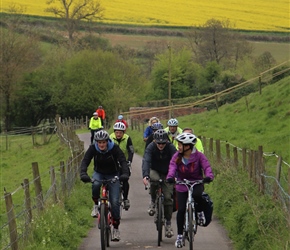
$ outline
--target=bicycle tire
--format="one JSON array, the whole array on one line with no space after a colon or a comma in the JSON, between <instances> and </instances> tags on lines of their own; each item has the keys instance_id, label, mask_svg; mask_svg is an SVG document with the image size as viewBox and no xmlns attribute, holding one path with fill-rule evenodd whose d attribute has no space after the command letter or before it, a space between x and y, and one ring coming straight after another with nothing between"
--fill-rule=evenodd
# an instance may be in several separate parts
<instances>
[{"instance_id":1,"label":"bicycle tire","mask_svg":"<svg viewBox=\"0 0 290 250\"><path fill-rule=\"evenodd\" d=\"M158 198L158 208L157 212L158 210L157 222L158 238L158 246L160 246L162 239L162 234L163 224L162 220L163 216L162 205L162 198L160 195Z\"/></svg>"},{"instance_id":2,"label":"bicycle tire","mask_svg":"<svg viewBox=\"0 0 290 250\"><path fill-rule=\"evenodd\" d=\"M108 248L110 246L111 232L111 223L110 225L111 216L110 212L108 212L106 218L106 243Z\"/></svg>"},{"instance_id":3,"label":"bicycle tire","mask_svg":"<svg viewBox=\"0 0 290 250\"><path fill-rule=\"evenodd\" d=\"M107 222L106 224L107 218L106 211L106 207L105 203L102 203L100 209L100 232L101 244L101 248L102 250L106 250L107 242Z\"/></svg>"},{"instance_id":4,"label":"bicycle tire","mask_svg":"<svg viewBox=\"0 0 290 250\"><path fill-rule=\"evenodd\" d=\"M191 204L188 204L188 233L189 249L192 250L193 250L194 233L193 227L194 229L195 218L194 220L193 215L194 213L193 208Z\"/></svg>"}]
</instances>

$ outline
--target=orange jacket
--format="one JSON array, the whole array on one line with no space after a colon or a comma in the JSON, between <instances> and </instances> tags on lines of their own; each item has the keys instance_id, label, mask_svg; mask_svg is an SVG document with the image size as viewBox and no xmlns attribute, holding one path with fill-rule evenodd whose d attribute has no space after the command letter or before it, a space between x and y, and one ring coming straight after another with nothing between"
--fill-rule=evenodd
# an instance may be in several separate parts
<instances>
[{"instance_id":1,"label":"orange jacket","mask_svg":"<svg viewBox=\"0 0 290 250\"><path fill-rule=\"evenodd\" d=\"M103 120L105 119L105 110L103 109L97 109L96 112L97 112L99 117Z\"/></svg>"}]
</instances>

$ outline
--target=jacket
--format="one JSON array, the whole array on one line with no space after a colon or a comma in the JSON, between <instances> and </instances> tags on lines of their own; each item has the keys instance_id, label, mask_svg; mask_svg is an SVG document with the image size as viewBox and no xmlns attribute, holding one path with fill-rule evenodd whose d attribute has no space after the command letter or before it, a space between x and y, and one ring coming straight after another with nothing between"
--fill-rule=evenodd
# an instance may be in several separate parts
<instances>
[{"instance_id":1,"label":"jacket","mask_svg":"<svg viewBox=\"0 0 290 250\"><path fill-rule=\"evenodd\" d=\"M116 138L115 133L112 133L110 136L110 137L114 143L118 145L125 155L125 156L127 160L128 161L132 162L133 158L134 152L133 144L130 136L126 134L124 134L122 138L119 140Z\"/></svg>"},{"instance_id":2,"label":"jacket","mask_svg":"<svg viewBox=\"0 0 290 250\"><path fill-rule=\"evenodd\" d=\"M95 130L102 128L101 118L100 120L99 116L97 119L94 119L94 117L91 117L90 121L89 126L90 129Z\"/></svg>"},{"instance_id":3,"label":"jacket","mask_svg":"<svg viewBox=\"0 0 290 250\"><path fill-rule=\"evenodd\" d=\"M115 143L110 140L109 140L108 144L108 148L105 152L100 150L98 147L97 143L90 145L84 156L83 160L82 160L80 170L81 174L79 175L82 175L82 173L87 173L87 169L92 159L94 159L94 171L95 171L102 174L113 174L117 175L120 171L120 167L121 165L122 172L123 174L127 174L129 177L129 170L125 156L121 149Z\"/></svg>"},{"instance_id":4,"label":"jacket","mask_svg":"<svg viewBox=\"0 0 290 250\"><path fill-rule=\"evenodd\" d=\"M142 172L143 178L147 176L150 176L150 169L155 170L160 173L166 175L168 172L169 165L171 157L173 156L176 151L176 148L169 142L167 142L165 147L161 152L157 147L156 142L152 142L146 147L142 162Z\"/></svg>"},{"instance_id":5,"label":"jacket","mask_svg":"<svg viewBox=\"0 0 290 250\"><path fill-rule=\"evenodd\" d=\"M173 142L173 144L176 148L177 150L178 148L178 143L175 139L176 136L182 133L182 129L179 127L177 127L177 130L174 135L171 134L169 130L169 127L167 127L164 129L167 133L168 132L169 139L172 144Z\"/></svg>"},{"instance_id":6,"label":"jacket","mask_svg":"<svg viewBox=\"0 0 290 250\"><path fill-rule=\"evenodd\" d=\"M96 112L97 112L99 117L103 120L104 120L106 116L105 111L104 109L97 109Z\"/></svg>"},{"instance_id":7,"label":"jacket","mask_svg":"<svg viewBox=\"0 0 290 250\"><path fill-rule=\"evenodd\" d=\"M185 164L183 158L181 163L177 164L176 161L178 157L179 153L180 152L176 152L173 156L170 162L168 171L167 178L177 178L177 180L181 180L185 179L193 181L194 180L199 180L203 179L203 176L209 177L213 180L214 177L210 164L205 155L194 148L188 160L187 164ZM180 185L176 184L176 190L179 192L187 192L187 187L183 185Z\"/></svg>"}]
</instances>

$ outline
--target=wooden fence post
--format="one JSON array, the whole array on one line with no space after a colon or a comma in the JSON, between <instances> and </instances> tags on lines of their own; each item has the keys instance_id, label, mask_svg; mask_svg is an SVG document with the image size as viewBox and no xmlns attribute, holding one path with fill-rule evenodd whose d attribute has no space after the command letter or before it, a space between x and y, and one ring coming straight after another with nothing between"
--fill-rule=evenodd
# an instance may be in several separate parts
<instances>
[{"instance_id":1,"label":"wooden fence post","mask_svg":"<svg viewBox=\"0 0 290 250\"><path fill-rule=\"evenodd\" d=\"M10 237L10 245L12 250L18 250L18 240L17 227L15 215L13 205L11 193L5 193L6 212L7 212L8 222Z\"/></svg>"},{"instance_id":2,"label":"wooden fence post","mask_svg":"<svg viewBox=\"0 0 290 250\"><path fill-rule=\"evenodd\" d=\"M220 141L218 138L216 141L216 158L218 163L221 163L221 152L220 145Z\"/></svg>"},{"instance_id":3,"label":"wooden fence post","mask_svg":"<svg viewBox=\"0 0 290 250\"><path fill-rule=\"evenodd\" d=\"M207 141L205 136L202 136L202 142L204 150L205 155L207 155L208 151L207 146Z\"/></svg>"},{"instance_id":4,"label":"wooden fence post","mask_svg":"<svg viewBox=\"0 0 290 250\"><path fill-rule=\"evenodd\" d=\"M263 146L259 146L258 148L259 162L259 190L263 195L265 191L265 179L264 175L265 173L265 169L263 157Z\"/></svg>"},{"instance_id":5,"label":"wooden fence post","mask_svg":"<svg viewBox=\"0 0 290 250\"><path fill-rule=\"evenodd\" d=\"M52 192L53 202L56 203L58 202L57 195L56 179L55 174L55 170L53 166L51 166L50 169L51 184Z\"/></svg>"},{"instance_id":6,"label":"wooden fence post","mask_svg":"<svg viewBox=\"0 0 290 250\"><path fill-rule=\"evenodd\" d=\"M43 197L42 190L41 181L39 173L38 163L37 162L33 162L32 165L33 176L34 182L33 180L35 187L35 193L37 202L37 207L39 211L43 210L44 206L43 201Z\"/></svg>"},{"instance_id":7,"label":"wooden fence post","mask_svg":"<svg viewBox=\"0 0 290 250\"><path fill-rule=\"evenodd\" d=\"M234 162L234 167L237 168L238 168L238 154L237 147L235 147L233 148Z\"/></svg>"},{"instance_id":8,"label":"wooden fence post","mask_svg":"<svg viewBox=\"0 0 290 250\"><path fill-rule=\"evenodd\" d=\"M280 180L281 174L282 161L282 157L280 156L279 156L277 161L276 172L276 181L274 185L273 199L274 197L275 201L278 197L278 193Z\"/></svg>"},{"instance_id":9,"label":"wooden fence post","mask_svg":"<svg viewBox=\"0 0 290 250\"><path fill-rule=\"evenodd\" d=\"M26 216L26 223L27 225L31 223L32 219L32 218L31 201L29 185L29 181L28 179L24 179L23 185L25 198L25 202Z\"/></svg>"},{"instance_id":10,"label":"wooden fence post","mask_svg":"<svg viewBox=\"0 0 290 250\"><path fill-rule=\"evenodd\" d=\"M230 146L228 142L226 144L226 156L229 167L230 165L230 159L231 161L230 156Z\"/></svg>"},{"instance_id":11,"label":"wooden fence post","mask_svg":"<svg viewBox=\"0 0 290 250\"><path fill-rule=\"evenodd\" d=\"M67 191L66 183L65 168L65 166L64 161L61 161L60 164L60 171L61 187L62 195L65 196L66 196L66 189Z\"/></svg>"}]
</instances>

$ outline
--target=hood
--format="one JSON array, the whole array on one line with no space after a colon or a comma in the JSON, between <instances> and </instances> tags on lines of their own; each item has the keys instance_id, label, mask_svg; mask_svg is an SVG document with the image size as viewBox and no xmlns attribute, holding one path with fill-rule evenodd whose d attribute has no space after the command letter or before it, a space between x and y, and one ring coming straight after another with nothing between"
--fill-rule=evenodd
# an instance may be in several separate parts
<instances>
[{"instance_id":1,"label":"hood","mask_svg":"<svg viewBox=\"0 0 290 250\"><path fill-rule=\"evenodd\" d=\"M95 143L95 147L97 151L103 154L104 154L112 149L114 145L114 143L110 138L108 141L108 145L107 150L104 151L100 150L97 143Z\"/></svg>"}]
</instances>

